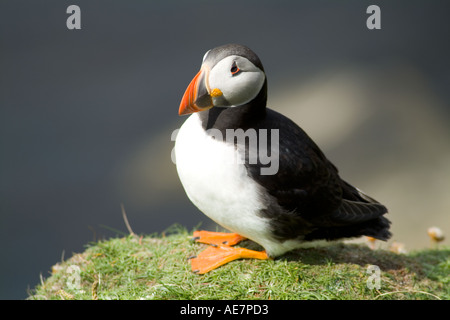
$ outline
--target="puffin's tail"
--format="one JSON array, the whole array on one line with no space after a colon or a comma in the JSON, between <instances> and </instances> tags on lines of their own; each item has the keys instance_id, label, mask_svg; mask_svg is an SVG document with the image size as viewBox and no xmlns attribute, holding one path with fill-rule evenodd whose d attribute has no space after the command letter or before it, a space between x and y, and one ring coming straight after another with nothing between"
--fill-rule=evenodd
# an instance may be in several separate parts
<instances>
[{"instance_id":1,"label":"puffin's tail","mask_svg":"<svg viewBox=\"0 0 450 320\"><path fill-rule=\"evenodd\" d=\"M386 241L391 237L391 233L389 230L390 225L390 221L384 217L380 217L378 218L361 223L344 226L326 227L321 227L306 235L305 238L306 241L322 239L330 240L334 240L344 238L350 238L364 236L369 236L377 239Z\"/></svg>"},{"instance_id":2,"label":"puffin's tail","mask_svg":"<svg viewBox=\"0 0 450 320\"><path fill-rule=\"evenodd\" d=\"M352 186L346 182L342 180L343 200L339 208L334 211L328 218L326 224L307 235L305 240L325 239L329 240L333 240L341 238L357 237L362 236L369 236L377 239L386 241L391 237L390 226L390 221L384 216L388 211L386 207L360 190Z\"/></svg>"}]
</instances>

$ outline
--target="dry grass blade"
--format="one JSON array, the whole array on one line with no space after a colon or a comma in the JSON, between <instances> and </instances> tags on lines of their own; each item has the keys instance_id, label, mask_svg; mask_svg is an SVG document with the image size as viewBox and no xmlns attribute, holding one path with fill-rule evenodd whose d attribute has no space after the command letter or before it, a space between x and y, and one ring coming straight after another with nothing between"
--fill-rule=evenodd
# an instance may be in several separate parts
<instances>
[{"instance_id":1,"label":"dry grass blade","mask_svg":"<svg viewBox=\"0 0 450 320\"><path fill-rule=\"evenodd\" d=\"M131 235L137 239L139 239L139 238L133 231L129 223L126 212L124 208L124 206L122 202L121 207L122 215L126 226L128 231L129 231L130 235Z\"/></svg>"}]
</instances>

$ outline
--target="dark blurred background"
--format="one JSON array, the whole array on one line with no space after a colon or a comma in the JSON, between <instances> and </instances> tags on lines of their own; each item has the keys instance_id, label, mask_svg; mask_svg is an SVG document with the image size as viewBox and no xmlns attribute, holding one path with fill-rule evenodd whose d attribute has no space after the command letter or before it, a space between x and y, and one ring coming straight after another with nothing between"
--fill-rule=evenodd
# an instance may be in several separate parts
<instances>
[{"instance_id":1,"label":"dark blurred background","mask_svg":"<svg viewBox=\"0 0 450 320\"><path fill-rule=\"evenodd\" d=\"M269 106L289 116L307 131L340 170L342 177L388 206L395 241L404 243L407 250L430 247L426 229L435 225L450 235L450 64L449 1L241 1L40 1L0 0L0 299L24 299L28 289L39 283L40 275L47 278L53 264L83 250L89 242L127 233L119 206L123 202L133 231L140 234L160 232L176 223L192 228L202 222L202 227L213 228L213 224L189 202L180 184L170 156L173 145L170 134L187 119L177 115L181 95L200 66L203 55L210 48L230 42L245 44L254 50L262 59L269 81ZM367 7L376 3L381 9L381 30L370 30L366 27ZM66 9L71 3L81 7L81 30L68 30Z\"/></svg>"}]
</instances>

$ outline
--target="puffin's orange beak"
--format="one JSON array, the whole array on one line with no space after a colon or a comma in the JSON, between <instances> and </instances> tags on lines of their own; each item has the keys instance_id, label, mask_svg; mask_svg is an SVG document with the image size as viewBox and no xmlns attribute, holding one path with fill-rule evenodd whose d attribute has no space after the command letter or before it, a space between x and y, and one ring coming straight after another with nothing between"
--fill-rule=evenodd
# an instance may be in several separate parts
<instances>
[{"instance_id":1,"label":"puffin's orange beak","mask_svg":"<svg viewBox=\"0 0 450 320\"><path fill-rule=\"evenodd\" d=\"M208 92L207 81L208 70L204 66L193 79L187 88L184 94L180 104L179 111L179 115L184 115L189 114L200 111L206 110L213 107L212 99Z\"/></svg>"}]
</instances>

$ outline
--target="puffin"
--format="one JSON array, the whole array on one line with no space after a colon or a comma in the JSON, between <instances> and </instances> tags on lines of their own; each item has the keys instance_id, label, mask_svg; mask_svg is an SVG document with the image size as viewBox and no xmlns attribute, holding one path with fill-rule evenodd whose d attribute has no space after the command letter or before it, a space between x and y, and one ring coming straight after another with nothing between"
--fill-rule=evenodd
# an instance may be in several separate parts
<instances>
[{"instance_id":1,"label":"puffin","mask_svg":"<svg viewBox=\"0 0 450 320\"><path fill-rule=\"evenodd\" d=\"M365 236L386 241L391 237L390 222L384 215L389 211L385 206L341 178L336 166L330 162L315 142L294 122L285 116L267 107L267 77L259 57L248 47L238 44L227 44L209 50L204 54L200 70L191 81L182 97L178 115L189 115L179 130L175 140L175 159L177 172L187 197L205 215L230 232L194 231L193 240L210 245L197 255L190 258L192 272L204 274L236 259L274 259L292 250L301 248L305 242L320 240L328 241ZM253 240L265 250L260 251L234 246L245 239Z\"/></svg>"}]
</instances>

